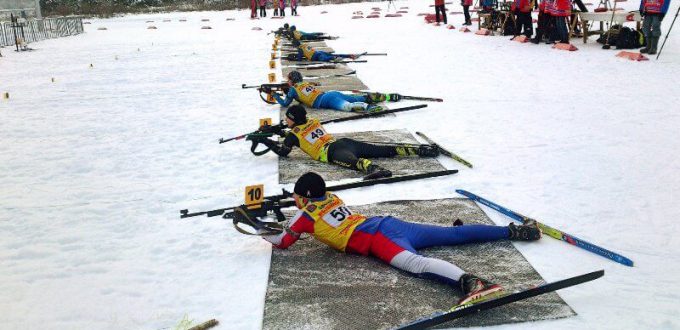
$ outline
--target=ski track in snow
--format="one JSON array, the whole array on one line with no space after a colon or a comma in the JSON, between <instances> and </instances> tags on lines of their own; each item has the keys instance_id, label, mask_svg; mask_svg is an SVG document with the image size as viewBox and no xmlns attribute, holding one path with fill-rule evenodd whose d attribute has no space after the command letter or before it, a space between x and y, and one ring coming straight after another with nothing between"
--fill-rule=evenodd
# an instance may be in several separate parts
<instances>
[{"instance_id":1,"label":"ski track in snow","mask_svg":"<svg viewBox=\"0 0 680 330\"><path fill-rule=\"evenodd\" d=\"M367 57L368 63L354 64L358 77L373 90L444 98L446 102L390 118L329 125L331 133L406 128L424 133L476 165L472 170L444 158L445 167L462 169L454 177L351 190L341 195L351 205L387 200L456 197L455 188L466 189L523 214L631 258L637 265L632 269L548 238L534 244L518 243L517 247L547 281L605 268L605 278L559 292L579 315L561 320L502 326L498 329L679 329L680 285L672 280L680 271L676 198L680 196L679 115L680 36L671 34L660 60L637 63L614 57L617 51L605 51L591 38L588 45L574 39L578 52L556 51L545 45L517 44L504 37L483 37L425 24L418 12L432 12L428 2L400 1L394 5L411 7L405 17L350 20L352 12L387 5L383 3L362 3L299 8L300 18L247 20L248 11L173 13L90 20L83 35L34 43L35 52L18 54L5 47L0 62L0 92L10 92L11 100L0 100L0 293L0 324L7 328L78 329L171 329L186 316L197 323L215 317L228 329L260 329L271 253L269 245L257 238L242 236L220 218L178 219L178 209L204 210L240 204L244 185L264 183L268 194L278 193L277 159L270 154L255 159L241 140L220 145L216 141L255 129L258 118L278 116L277 108L262 103L254 90L241 90L240 84L265 83L272 36L265 33L289 21L304 31L323 31L342 38L327 43L339 53L388 52L388 57ZM483 206L495 223L505 225L511 220ZM666 32L679 3L673 2L661 29ZM460 28L463 15L448 15L449 22ZM635 10L638 3L629 2L625 8ZM461 10L456 3L448 11Z\"/></svg>"}]
</instances>

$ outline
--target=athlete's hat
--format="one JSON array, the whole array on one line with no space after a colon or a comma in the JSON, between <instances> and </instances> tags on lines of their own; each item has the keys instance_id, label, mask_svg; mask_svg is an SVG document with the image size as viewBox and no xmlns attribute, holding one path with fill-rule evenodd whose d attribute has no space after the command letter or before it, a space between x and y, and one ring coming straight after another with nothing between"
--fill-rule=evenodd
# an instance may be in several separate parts
<instances>
[{"instance_id":1,"label":"athlete's hat","mask_svg":"<svg viewBox=\"0 0 680 330\"><path fill-rule=\"evenodd\" d=\"M305 123L307 122L306 111L304 107L300 105L296 105L289 107L286 112L286 117L293 121L296 125L300 125Z\"/></svg>"},{"instance_id":2,"label":"athlete's hat","mask_svg":"<svg viewBox=\"0 0 680 330\"><path fill-rule=\"evenodd\" d=\"M299 195L308 198L319 198L324 196L326 192L326 187L325 182L322 177L318 174L313 172L307 172L300 177L297 181L294 188L294 192Z\"/></svg>"}]
</instances>

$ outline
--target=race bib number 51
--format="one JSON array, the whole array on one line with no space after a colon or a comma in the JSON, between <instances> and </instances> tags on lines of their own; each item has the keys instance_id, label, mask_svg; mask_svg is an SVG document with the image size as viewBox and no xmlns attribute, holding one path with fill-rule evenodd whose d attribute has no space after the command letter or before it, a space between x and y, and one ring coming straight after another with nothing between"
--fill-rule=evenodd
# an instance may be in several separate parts
<instances>
[{"instance_id":1,"label":"race bib number 51","mask_svg":"<svg viewBox=\"0 0 680 330\"><path fill-rule=\"evenodd\" d=\"M337 227L342 224L342 222L348 218L353 214L352 211L343 204L340 205L333 209L332 209L327 213L323 215L322 219L328 224L333 227Z\"/></svg>"}]
</instances>

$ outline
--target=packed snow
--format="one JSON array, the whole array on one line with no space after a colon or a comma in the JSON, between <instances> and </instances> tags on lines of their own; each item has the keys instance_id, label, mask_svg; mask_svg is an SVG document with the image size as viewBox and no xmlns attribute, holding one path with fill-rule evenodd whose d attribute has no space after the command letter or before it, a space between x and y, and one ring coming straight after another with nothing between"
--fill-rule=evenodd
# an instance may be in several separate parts
<instances>
[{"instance_id":1,"label":"packed snow","mask_svg":"<svg viewBox=\"0 0 680 330\"><path fill-rule=\"evenodd\" d=\"M229 222L216 218L179 219L179 209L198 211L242 204L244 185L265 183L267 195L279 193L277 158L271 154L255 158L244 141L217 144L218 138L239 135L257 128L258 118L277 117L279 108L262 103L254 90L241 90L241 84L266 83L273 30L288 22L307 32L322 31L342 38L327 43L339 53L388 52L388 57L367 57L369 62L352 65L371 90L445 98L445 102L394 117L332 124L331 133L405 128L425 133L476 165L472 170L444 158L445 167L461 169L456 176L345 191L341 195L349 205L391 200L460 197L454 189L466 189L567 232L633 259L636 267L628 267L547 237L536 243L515 244L547 282L599 269L607 271L602 279L558 292L579 315L565 319L502 326L498 329L679 329L680 271L679 209L676 200L680 195L680 84L680 32L673 30L659 60L636 62L616 57L617 50L603 50L592 36L588 44L573 40L578 52L554 50L547 45L519 44L501 36L484 37L426 24L418 13L435 11L427 1L394 1L395 7L410 7L404 17L351 20L352 13L378 6L387 12L388 2L298 7L299 18L249 20L249 11L171 13L88 20L85 34L30 44L36 51L19 53L3 47L0 62L0 93L10 93L0 103L0 329L170 329L192 320L194 324L213 318L221 322L220 329L260 329L272 247L266 241L237 233ZM674 0L662 27L665 36L680 2ZM482 207L497 224L506 225L511 221L493 210ZM449 22L459 29L463 15L448 15ZM640 3L622 3L632 11ZM457 1L447 11L461 11Z\"/></svg>"}]
</instances>

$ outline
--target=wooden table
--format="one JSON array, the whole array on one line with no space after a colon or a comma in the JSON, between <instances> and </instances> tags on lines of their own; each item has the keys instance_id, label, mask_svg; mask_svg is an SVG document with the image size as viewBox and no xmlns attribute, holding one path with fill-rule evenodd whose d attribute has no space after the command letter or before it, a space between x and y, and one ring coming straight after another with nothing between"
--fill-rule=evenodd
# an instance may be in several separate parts
<instances>
[{"instance_id":1,"label":"wooden table","mask_svg":"<svg viewBox=\"0 0 680 330\"><path fill-rule=\"evenodd\" d=\"M583 42L587 44L587 39L589 35L601 35L605 33L604 28L604 22L608 22L612 21L612 14L611 10L606 12L578 12L581 22L583 37ZM613 17L613 22L622 24L628 22L636 22L636 29L640 30L640 25L642 18L639 12L631 12L617 11ZM599 21L599 30L591 31L588 30L588 22L590 21L594 22Z\"/></svg>"}]
</instances>

